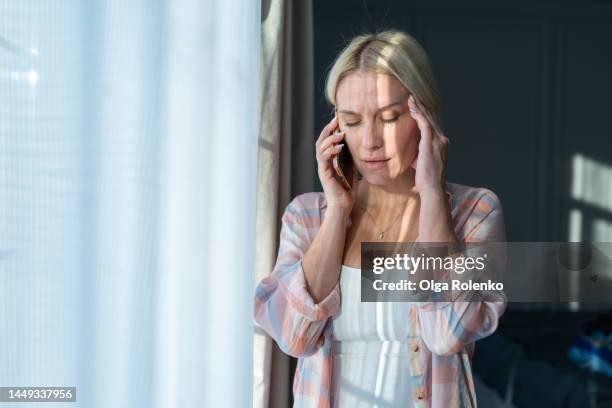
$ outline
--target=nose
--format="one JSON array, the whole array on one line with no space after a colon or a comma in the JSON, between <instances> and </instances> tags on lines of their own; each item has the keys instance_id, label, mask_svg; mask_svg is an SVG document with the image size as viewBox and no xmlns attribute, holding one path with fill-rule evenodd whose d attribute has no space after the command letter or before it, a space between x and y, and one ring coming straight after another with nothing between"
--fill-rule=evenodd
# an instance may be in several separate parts
<instances>
[{"instance_id":1,"label":"nose","mask_svg":"<svg viewBox=\"0 0 612 408\"><path fill-rule=\"evenodd\" d=\"M362 146L368 150L375 150L380 148L383 144L383 140L382 136L377 129L374 122L370 122L367 126L364 127L364 133L362 139Z\"/></svg>"}]
</instances>

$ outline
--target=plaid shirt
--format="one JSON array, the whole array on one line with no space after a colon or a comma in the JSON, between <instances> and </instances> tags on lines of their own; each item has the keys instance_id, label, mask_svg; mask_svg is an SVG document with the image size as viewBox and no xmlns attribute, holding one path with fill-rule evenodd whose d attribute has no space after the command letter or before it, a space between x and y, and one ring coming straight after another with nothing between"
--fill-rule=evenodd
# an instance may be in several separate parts
<instances>
[{"instance_id":1,"label":"plaid shirt","mask_svg":"<svg viewBox=\"0 0 612 408\"><path fill-rule=\"evenodd\" d=\"M324 194L315 192L298 195L287 207L283 215L278 256L273 272L257 285L255 297L255 320L278 344L285 353L299 359L293 383L294 407L331 407L333 397L330 392L333 359L331 345L331 317L340 310L340 289L339 282L324 300L316 304L308 292L302 267L302 259L318 231L325 214L326 206ZM415 304L407 315L412 336L408 339L412 353L410 367L413 406L418 407L446 408L457 407L476 407L476 399L471 364L475 341L493 333L506 306L505 302L432 302ZM457 239L466 242L505 242L505 230L501 205L497 196L490 190L451 183L447 183L447 192Z\"/></svg>"}]
</instances>

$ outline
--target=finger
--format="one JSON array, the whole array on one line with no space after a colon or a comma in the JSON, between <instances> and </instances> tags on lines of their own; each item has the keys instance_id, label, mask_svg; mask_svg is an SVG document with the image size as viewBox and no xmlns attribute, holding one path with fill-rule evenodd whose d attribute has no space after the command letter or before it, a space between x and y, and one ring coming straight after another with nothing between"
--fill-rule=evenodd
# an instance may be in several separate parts
<instances>
[{"instance_id":1,"label":"finger","mask_svg":"<svg viewBox=\"0 0 612 408\"><path fill-rule=\"evenodd\" d=\"M410 166L412 169L416 170L418 162L418 154L417 155L414 159Z\"/></svg>"},{"instance_id":2,"label":"finger","mask_svg":"<svg viewBox=\"0 0 612 408\"><path fill-rule=\"evenodd\" d=\"M435 148L441 152L444 157L447 154L449 142L448 144L448 138L442 135L437 135L432 141L433 144Z\"/></svg>"},{"instance_id":3,"label":"finger","mask_svg":"<svg viewBox=\"0 0 612 408\"><path fill-rule=\"evenodd\" d=\"M335 133L325 139L321 142L319 146L319 150L322 151L326 150L330 145L338 143L343 140L345 136L345 132L338 132L340 133Z\"/></svg>"},{"instance_id":4,"label":"finger","mask_svg":"<svg viewBox=\"0 0 612 408\"><path fill-rule=\"evenodd\" d=\"M339 133L336 133L332 135L331 135L325 139L317 146L316 150L316 154L317 158L319 158L323 152L324 152L335 145L337 146L340 141L344 138L344 136L343 132Z\"/></svg>"},{"instance_id":5,"label":"finger","mask_svg":"<svg viewBox=\"0 0 612 408\"><path fill-rule=\"evenodd\" d=\"M409 107L411 104L411 100L414 107L411 108L411 111L415 110L419 113L426 119L430 126L431 130L432 138L436 138L438 136L444 136L443 132L438 123L432 116L427 109L423 107L423 105L419 102L411 95L409 99Z\"/></svg>"},{"instance_id":6,"label":"finger","mask_svg":"<svg viewBox=\"0 0 612 408\"><path fill-rule=\"evenodd\" d=\"M416 122L421 132L422 139L430 140L432 136L432 130L429 121L423 113L418 107L412 95L408 99L409 107L409 111L411 115Z\"/></svg>"},{"instance_id":7,"label":"finger","mask_svg":"<svg viewBox=\"0 0 612 408\"><path fill-rule=\"evenodd\" d=\"M330 122L324 127L319 136L316 142L316 144L320 144L324 139L331 135L334 130L337 126L338 124L338 120L337 115L334 115L334 116Z\"/></svg>"},{"instance_id":8,"label":"finger","mask_svg":"<svg viewBox=\"0 0 612 408\"><path fill-rule=\"evenodd\" d=\"M432 116L429 111L429 110L424 107L418 100L411 95L410 98L415 106L416 110L418 110L428 121L433 126L435 123Z\"/></svg>"},{"instance_id":9,"label":"finger","mask_svg":"<svg viewBox=\"0 0 612 408\"><path fill-rule=\"evenodd\" d=\"M333 156L339 153L342 149L344 145L345 144L338 144L329 147L320 153L320 157L319 155L320 160L319 161L323 163L327 163Z\"/></svg>"}]
</instances>

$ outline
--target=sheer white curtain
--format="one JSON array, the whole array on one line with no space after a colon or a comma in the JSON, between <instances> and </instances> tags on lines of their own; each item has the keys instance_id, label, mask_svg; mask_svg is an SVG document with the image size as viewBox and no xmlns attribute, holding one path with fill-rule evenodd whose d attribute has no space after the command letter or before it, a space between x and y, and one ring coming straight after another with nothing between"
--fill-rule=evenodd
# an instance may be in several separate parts
<instances>
[{"instance_id":1,"label":"sheer white curtain","mask_svg":"<svg viewBox=\"0 0 612 408\"><path fill-rule=\"evenodd\" d=\"M177 407L250 406L252 389L252 301L254 253L256 148L259 125L259 86L260 3L247 0L95 1L0 0L0 386L77 386L77 407Z\"/></svg>"}]
</instances>

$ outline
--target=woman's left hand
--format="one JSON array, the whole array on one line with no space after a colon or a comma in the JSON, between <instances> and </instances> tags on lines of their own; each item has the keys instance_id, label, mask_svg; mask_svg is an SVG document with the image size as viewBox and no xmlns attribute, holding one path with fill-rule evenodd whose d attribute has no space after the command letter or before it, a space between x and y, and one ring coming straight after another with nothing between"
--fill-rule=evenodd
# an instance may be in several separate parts
<instances>
[{"instance_id":1,"label":"woman's left hand","mask_svg":"<svg viewBox=\"0 0 612 408\"><path fill-rule=\"evenodd\" d=\"M449 139L442 133L440 128L428 113L411 95L408 100L409 110L412 117L417 123L421 136L418 148L418 155L410 166L416 170L415 179L415 184L418 191L421 196L431 194L445 194L446 176L448 151Z\"/></svg>"}]
</instances>

